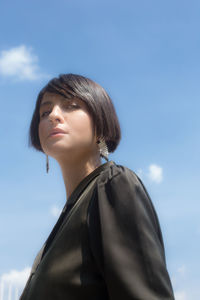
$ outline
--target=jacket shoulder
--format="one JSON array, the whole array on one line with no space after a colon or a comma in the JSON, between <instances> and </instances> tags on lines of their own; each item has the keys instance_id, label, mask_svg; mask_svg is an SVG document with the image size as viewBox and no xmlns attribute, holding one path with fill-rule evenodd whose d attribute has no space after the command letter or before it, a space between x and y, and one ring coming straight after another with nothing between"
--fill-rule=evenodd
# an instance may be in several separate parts
<instances>
[{"instance_id":1,"label":"jacket shoulder","mask_svg":"<svg viewBox=\"0 0 200 300\"><path fill-rule=\"evenodd\" d=\"M109 165L109 167L104 170L100 173L99 180L100 181L106 181L104 182L111 180L115 177L118 176L118 177L129 176L133 176L137 181L138 176L137 175L134 171L127 167L119 164L116 164L114 161L113 163Z\"/></svg>"},{"instance_id":2,"label":"jacket shoulder","mask_svg":"<svg viewBox=\"0 0 200 300\"><path fill-rule=\"evenodd\" d=\"M139 177L134 171L127 167L113 162L109 167L101 172L98 178L97 183L97 184L101 185L106 184L113 184L114 182L119 183L120 181L125 182L123 181L127 182L128 181L131 186L140 186L142 185L144 189L144 186L141 179Z\"/></svg>"}]
</instances>

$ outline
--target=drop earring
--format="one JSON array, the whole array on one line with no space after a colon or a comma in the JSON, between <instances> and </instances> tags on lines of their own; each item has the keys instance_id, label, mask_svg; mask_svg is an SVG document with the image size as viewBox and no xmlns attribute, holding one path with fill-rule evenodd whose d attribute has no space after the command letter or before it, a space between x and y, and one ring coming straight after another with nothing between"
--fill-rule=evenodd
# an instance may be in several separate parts
<instances>
[{"instance_id":1,"label":"drop earring","mask_svg":"<svg viewBox=\"0 0 200 300\"><path fill-rule=\"evenodd\" d=\"M100 155L102 157L108 161L108 154L109 156L108 148L104 139L102 138L100 138L97 143L98 143Z\"/></svg>"},{"instance_id":2,"label":"drop earring","mask_svg":"<svg viewBox=\"0 0 200 300\"><path fill-rule=\"evenodd\" d=\"M50 172L49 171L49 159L47 153L46 155L46 173Z\"/></svg>"}]
</instances>

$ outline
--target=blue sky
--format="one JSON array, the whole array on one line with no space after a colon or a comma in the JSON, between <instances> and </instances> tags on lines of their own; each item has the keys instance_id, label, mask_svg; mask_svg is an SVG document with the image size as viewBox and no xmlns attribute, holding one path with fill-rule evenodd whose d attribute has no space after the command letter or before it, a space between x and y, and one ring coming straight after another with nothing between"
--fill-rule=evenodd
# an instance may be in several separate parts
<instances>
[{"instance_id":1,"label":"blue sky","mask_svg":"<svg viewBox=\"0 0 200 300\"><path fill-rule=\"evenodd\" d=\"M0 5L0 95L1 117L0 193L1 197L0 222L0 300L16 300L35 256L45 240L57 218L59 210L63 207L66 200L65 192L60 171L57 163L50 159L50 174L45 173L45 156L28 146L28 130L37 94L49 79L61 73L76 73L84 75L98 82L107 90L114 102L122 128L122 140L116 152L109 157L117 163L127 166L139 174L151 196L159 217L164 237L168 269L172 280L177 300L200 300L200 262L199 258L200 246L200 212L199 193L200 141L199 137L200 127L199 115L200 107L200 59L200 1L172 1L96 0L22 1L9 1L1 0Z\"/></svg>"}]
</instances>

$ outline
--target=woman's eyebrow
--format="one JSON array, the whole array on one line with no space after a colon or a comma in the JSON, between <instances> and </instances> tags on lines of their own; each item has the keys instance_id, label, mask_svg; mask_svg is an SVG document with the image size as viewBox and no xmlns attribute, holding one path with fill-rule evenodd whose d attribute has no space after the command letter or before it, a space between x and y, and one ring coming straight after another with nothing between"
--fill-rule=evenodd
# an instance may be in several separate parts
<instances>
[{"instance_id":1,"label":"woman's eyebrow","mask_svg":"<svg viewBox=\"0 0 200 300\"><path fill-rule=\"evenodd\" d=\"M49 105L53 103L50 101L45 101L40 104L40 108L46 105Z\"/></svg>"}]
</instances>

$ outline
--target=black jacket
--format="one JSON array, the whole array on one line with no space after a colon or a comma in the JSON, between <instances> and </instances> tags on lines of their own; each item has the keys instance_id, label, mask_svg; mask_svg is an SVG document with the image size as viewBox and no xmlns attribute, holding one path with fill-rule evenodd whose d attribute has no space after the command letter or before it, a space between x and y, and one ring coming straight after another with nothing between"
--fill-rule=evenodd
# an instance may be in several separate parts
<instances>
[{"instance_id":1,"label":"black jacket","mask_svg":"<svg viewBox=\"0 0 200 300\"><path fill-rule=\"evenodd\" d=\"M117 165L111 161L100 166L87 176L78 186L69 198L58 221L46 242L36 258L28 281L20 300L124 300L131 300L135 299L146 300L161 300L174 299L172 288L166 266L162 236L157 216L149 196L141 181L134 172L125 167Z\"/></svg>"}]
</instances>

